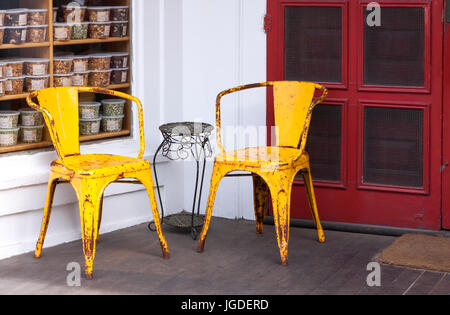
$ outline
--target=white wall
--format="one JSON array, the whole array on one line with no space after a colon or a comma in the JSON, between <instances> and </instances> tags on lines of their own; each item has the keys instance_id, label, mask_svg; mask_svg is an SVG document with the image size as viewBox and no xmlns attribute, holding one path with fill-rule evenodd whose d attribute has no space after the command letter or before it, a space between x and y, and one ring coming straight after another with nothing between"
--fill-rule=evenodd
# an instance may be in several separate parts
<instances>
[{"instance_id":1,"label":"white wall","mask_svg":"<svg viewBox=\"0 0 450 315\"><path fill-rule=\"evenodd\" d=\"M146 139L146 158L150 160L162 138L157 127L162 123L186 120L204 121L215 125L215 96L222 90L241 84L266 81L266 46L265 35L262 29L266 0L133 0L133 58L132 93L143 101ZM52 149L0 155L0 259L34 250L40 227L50 162L57 157ZM101 233L112 231L152 220L152 216L147 195L141 186L112 184L105 192L105 205ZM158 172L166 214L191 209L195 171L193 162L169 162L159 157ZM74 193L69 185L60 185L57 189L45 247L52 246L81 238L78 207ZM241 217L253 219L251 180L241 179L224 179L217 194L214 215L230 218ZM265 126L265 91L257 91L224 99L224 125ZM133 138L122 140L113 140L81 146L83 154L92 152L136 156L138 149L137 125L133 124ZM212 164L210 160L207 167L201 208L203 212L208 194ZM157 237L154 233L149 233L141 237Z\"/></svg>"},{"instance_id":2,"label":"white wall","mask_svg":"<svg viewBox=\"0 0 450 315\"><path fill-rule=\"evenodd\" d=\"M182 21L183 41L183 119L189 121L205 121L215 126L215 100L219 92L238 85L266 81L266 36L263 30L263 21L266 10L266 0L184 0ZM222 125L223 130L233 126L251 127L264 130L259 140L259 145L265 145L266 105L264 88L227 96L223 99L222 114L223 118ZM223 178L217 194L213 215L229 218L243 217L249 219L254 219L252 187L251 178ZM191 209L192 205L193 188L195 181L195 165L192 161L185 166L185 197L184 204L186 209ZM211 161L207 166L206 180L203 193L201 209L205 210L208 194L212 165ZM229 139L224 139L224 143L229 143ZM211 138L215 144L215 135Z\"/></svg>"}]
</instances>

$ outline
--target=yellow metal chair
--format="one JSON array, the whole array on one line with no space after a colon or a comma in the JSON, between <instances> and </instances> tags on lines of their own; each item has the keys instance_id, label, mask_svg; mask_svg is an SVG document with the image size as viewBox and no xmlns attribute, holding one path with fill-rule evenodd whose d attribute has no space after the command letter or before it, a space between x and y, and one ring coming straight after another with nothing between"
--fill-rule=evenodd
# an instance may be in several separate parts
<instances>
[{"instance_id":1,"label":"yellow metal chair","mask_svg":"<svg viewBox=\"0 0 450 315\"><path fill-rule=\"evenodd\" d=\"M83 249L85 260L85 273L88 280L93 278L93 266L101 219L102 210L103 192L108 185L113 182L139 183L144 185L149 196L155 224L159 238L164 258L169 258L170 254L166 241L162 233L152 177L151 173L150 162L142 159L145 149L143 118L143 110L141 102L136 98L127 94L106 89L83 87L65 87L61 88L49 88L31 93L26 99L29 106L42 112L46 123L50 131L52 141L59 158L51 163L50 175L41 229L35 252L35 257L40 258L49 221L55 188L58 183L70 183L76 192L79 202ZM105 94L130 100L137 104L139 121L140 141L140 150L137 158L98 154L80 155L79 140L79 110L78 106L79 92L88 92ZM126 178L132 178L138 181L118 181ZM38 105L33 101L37 97Z\"/></svg>"},{"instance_id":2,"label":"yellow metal chair","mask_svg":"<svg viewBox=\"0 0 450 315\"><path fill-rule=\"evenodd\" d=\"M270 192L272 201L275 226L282 264L287 266L288 256L288 249L290 210L291 188L295 177L298 172L302 172L313 219L317 229L319 242L325 242L325 237L319 219L314 193L310 170L309 157L305 149L311 116L314 107L325 99L328 91L322 86L314 83L290 81L276 81L240 86L222 92L217 96L216 107L217 145L221 152L215 158L208 201L203 229L198 244L198 253L203 251L212 213L216 193L219 183L224 176L233 176L230 172L239 171L250 172L253 178L255 215L257 223L256 230L258 234L262 233L266 206ZM226 152L222 144L220 99L225 95L246 89L273 86L276 146L267 147L256 147ZM322 94L319 98L313 99L316 89L322 90Z\"/></svg>"}]
</instances>

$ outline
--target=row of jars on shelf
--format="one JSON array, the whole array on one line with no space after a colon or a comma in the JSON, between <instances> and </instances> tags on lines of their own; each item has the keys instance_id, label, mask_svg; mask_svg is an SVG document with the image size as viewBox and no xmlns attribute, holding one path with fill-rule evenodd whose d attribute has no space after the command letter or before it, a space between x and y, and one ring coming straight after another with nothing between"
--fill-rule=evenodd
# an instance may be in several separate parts
<instances>
[{"instance_id":1,"label":"row of jars on shelf","mask_svg":"<svg viewBox=\"0 0 450 315\"><path fill-rule=\"evenodd\" d=\"M128 26L129 6L97 6L93 7L74 5L65 5L55 11L57 15L54 12L54 20L60 22L54 24L54 40L62 41L91 38L98 39L103 39L111 37L127 37L129 28Z\"/></svg>"},{"instance_id":2,"label":"row of jars on shelf","mask_svg":"<svg viewBox=\"0 0 450 315\"><path fill-rule=\"evenodd\" d=\"M128 20L129 10L128 6L101 7L62 6L59 20L58 17L59 8L54 8L53 17L53 40L60 41L77 40L90 38L97 39L103 39L111 37L126 37L128 34ZM41 43L47 41L47 9L13 9L4 11L0 9L0 43L6 44ZM55 22L58 20L62 22Z\"/></svg>"},{"instance_id":3,"label":"row of jars on shelf","mask_svg":"<svg viewBox=\"0 0 450 315\"><path fill-rule=\"evenodd\" d=\"M115 69L95 71L88 71L80 73L59 74L61 75L54 74L53 79L53 87L59 87L82 86L100 87L104 88L113 85L127 83L128 79L128 68L121 69ZM0 79L0 97L6 95L17 95L31 92L47 88L49 87L50 75L44 75L40 76L33 76L11 77L10 78Z\"/></svg>"},{"instance_id":4,"label":"row of jars on shelf","mask_svg":"<svg viewBox=\"0 0 450 315\"><path fill-rule=\"evenodd\" d=\"M44 124L43 118L41 113L30 108L22 108L17 111L1 110L0 113L0 147L12 146L17 144L19 139L24 143L34 143L42 141ZM19 123L19 117L20 119L20 126Z\"/></svg>"},{"instance_id":5,"label":"row of jars on shelf","mask_svg":"<svg viewBox=\"0 0 450 315\"><path fill-rule=\"evenodd\" d=\"M37 143L42 141L43 136L44 120L41 112L35 110L28 107L22 108L17 111L9 110L0 110L0 147L4 147L17 145L18 141L25 143ZM124 110L125 100L119 99L106 99L100 102L79 102L79 131L80 135L93 135L98 134L101 130L106 133L111 132L120 132L123 128ZM100 113L100 107L102 110L102 116Z\"/></svg>"},{"instance_id":6,"label":"row of jars on shelf","mask_svg":"<svg viewBox=\"0 0 450 315\"><path fill-rule=\"evenodd\" d=\"M53 22L65 22L69 23L80 22L98 22L121 21L127 21L129 14L129 6L81 6L74 4L76 5L65 5L53 8ZM18 9L0 10L0 27L7 26L47 25L47 9L40 9L16 8Z\"/></svg>"},{"instance_id":7,"label":"row of jars on shelf","mask_svg":"<svg viewBox=\"0 0 450 315\"><path fill-rule=\"evenodd\" d=\"M128 82L129 70L128 65L129 53L125 52L120 52L106 53L105 52L86 55L77 55L55 56L53 59L53 86L57 87L72 86L85 86L106 87L113 84L122 84ZM50 74L49 73L49 66L50 60L43 58L28 58L26 59L13 59L0 61L0 96L7 95L15 95L47 88L49 85Z\"/></svg>"},{"instance_id":8,"label":"row of jars on shelf","mask_svg":"<svg viewBox=\"0 0 450 315\"><path fill-rule=\"evenodd\" d=\"M53 27L53 39L56 41L64 41L88 39L106 39L112 37L126 37L128 34L128 21L118 21L116 22L83 22L71 24L63 23L55 23ZM10 26L0 27L0 43L19 45L25 43L44 43L47 39L47 25L37 26L35 25L31 26Z\"/></svg>"}]
</instances>

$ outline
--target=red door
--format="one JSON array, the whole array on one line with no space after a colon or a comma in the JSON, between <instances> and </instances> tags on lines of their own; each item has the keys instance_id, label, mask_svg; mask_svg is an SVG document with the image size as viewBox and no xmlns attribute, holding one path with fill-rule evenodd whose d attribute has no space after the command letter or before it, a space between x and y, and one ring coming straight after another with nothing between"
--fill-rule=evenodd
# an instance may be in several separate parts
<instances>
[{"instance_id":1,"label":"red door","mask_svg":"<svg viewBox=\"0 0 450 315\"><path fill-rule=\"evenodd\" d=\"M318 106L313 113L307 150L310 155L312 172L321 220L415 228L441 229L441 195L443 64L443 24L442 20L443 0L415 1L378 1L380 8L368 8L369 1L340 1L268 0L267 32L268 36L268 80L301 80L319 82L329 88L329 95L325 103ZM291 217L309 219L310 215L302 181L297 179L293 191ZM268 102L268 126L273 125L272 103Z\"/></svg>"},{"instance_id":2,"label":"red door","mask_svg":"<svg viewBox=\"0 0 450 315\"><path fill-rule=\"evenodd\" d=\"M450 1L447 0L445 5L444 24L444 91L443 130L443 149L442 182L443 182L442 189L442 200L443 198L442 207L443 210L442 215L442 225L444 229L450 229L450 169L449 165L450 157L450 83Z\"/></svg>"}]
</instances>

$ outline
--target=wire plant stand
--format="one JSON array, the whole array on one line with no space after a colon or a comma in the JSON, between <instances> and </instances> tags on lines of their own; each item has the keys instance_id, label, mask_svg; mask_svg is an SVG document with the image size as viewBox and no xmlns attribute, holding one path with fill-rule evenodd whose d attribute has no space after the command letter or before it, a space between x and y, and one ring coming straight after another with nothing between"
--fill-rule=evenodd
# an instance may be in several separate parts
<instances>
[{"instance_id":1,"label":"wire plant stand","mask_svg":"<svg viewBox=\"0 0 450 315\"><path fill-rule=\"evenodd\" d=\"M204 216L200 214L200 207L205 171L206 159L212 156L212 149L209 138L214 128L211 124L196 122L176 122L162 125L159 128L163 136L163 140L156 152L153 159L153 168L158 196L161 208L161 223L178 230L183 231L190 231L193 239L196 240L199 233L198 229L203 226ZM185 160L192 156L196 162L196 177L193 201L192 209L191 213L185 211L164 217L164 207L162 201L157 174L156 165L156 157L160 151L162 156L172 161L181 160ZM155 231L154 224L152 221L148 226L150 230ZM202 161L202 169L200 173L200 163Z\"/></svg>"}]
</instances>

